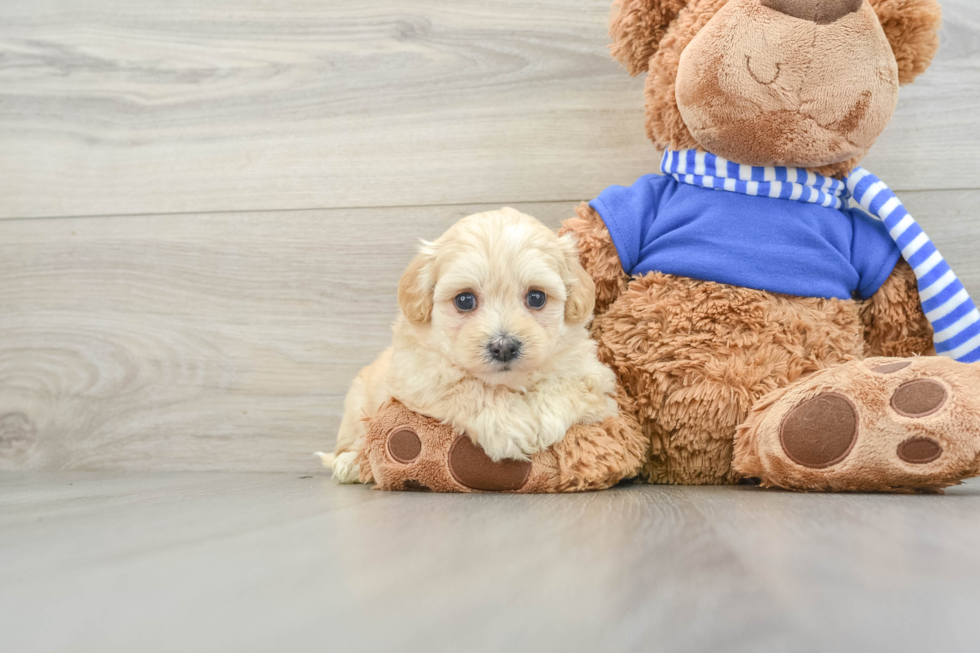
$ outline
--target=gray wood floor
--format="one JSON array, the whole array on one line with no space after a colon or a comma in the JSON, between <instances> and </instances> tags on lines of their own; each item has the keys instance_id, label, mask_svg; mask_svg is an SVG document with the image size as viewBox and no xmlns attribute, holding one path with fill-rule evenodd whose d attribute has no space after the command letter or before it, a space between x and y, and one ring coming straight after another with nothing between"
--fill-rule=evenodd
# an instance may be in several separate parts
<instances>
[{"instance_id":1,"label":"gray wood floor","mask_svg":"<svg viewBox=\"0 0 980 653\"><path fill-rule=\"evenodd\" d=\"M361 487L338 487L322 475L64 472L0 475L0 621L4 651L391 651L809 651L977 651L980 641L975 622L980 600L980 483L953 488L944 496L809 495L731 487L632 487L575 496L498 496L380 493Z\"/></svg>"}]
</instances>

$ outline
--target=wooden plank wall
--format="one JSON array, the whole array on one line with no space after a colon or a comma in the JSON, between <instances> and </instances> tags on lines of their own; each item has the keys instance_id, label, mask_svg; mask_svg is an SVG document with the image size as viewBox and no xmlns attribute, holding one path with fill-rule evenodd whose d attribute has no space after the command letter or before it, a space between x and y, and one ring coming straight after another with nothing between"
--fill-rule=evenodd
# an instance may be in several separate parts
<instances>
[{"instance_id":1,"label":"wooden plank wall","mask_svg":"<svg viewBox=\"0 0 980 653\"><path fill-rule=\"evenodd\" d=\"M38 0L0 5L0 469L310 470L315 464L309 452L331 447L347 383L388 341L396 281L418 238L434 238L459 216L511 204L555 225L582 199L656 169L660 156L643 136L642 80L629 78L606 53L607 0L378 0L368 3L266 0ZM935 66L914 85L903 89L898 114L866 163L900 193L976 295L980 297L980 111L980 6L973 0L946 0L943 45Z\"/></svg>"}]
</instances>

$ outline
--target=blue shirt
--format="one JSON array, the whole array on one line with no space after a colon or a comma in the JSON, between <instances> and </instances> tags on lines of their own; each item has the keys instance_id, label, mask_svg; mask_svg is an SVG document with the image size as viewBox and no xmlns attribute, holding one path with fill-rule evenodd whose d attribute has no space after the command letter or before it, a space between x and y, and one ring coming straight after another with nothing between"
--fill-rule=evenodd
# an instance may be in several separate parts
<instances>
[{"instance_id":1,"label":"blue shirt","mask_svg":"<svg viewBox=\"0 0 980 653\"><path fill-rule=\"evenodd\" d=\"M610 232L625 272L638 276L652 271L797 296L849 299L856 297L869 299L888 278L902 254L882 223L859 209L838 210L800 201L754 196L684 184L668 176L645 175L629 187L611 186L589 204L598 212Z\"/></svg>"}]
</instances>

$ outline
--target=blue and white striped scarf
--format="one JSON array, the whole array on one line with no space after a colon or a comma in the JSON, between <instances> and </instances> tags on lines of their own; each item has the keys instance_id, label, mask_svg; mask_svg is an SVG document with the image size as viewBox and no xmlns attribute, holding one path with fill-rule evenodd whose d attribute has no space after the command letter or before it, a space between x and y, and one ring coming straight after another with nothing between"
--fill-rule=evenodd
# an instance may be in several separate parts
<instances>
[{"instance_id":1,"label":"blue and white striped scarf","mask_svg":"<svg viewBox=\"0 0 980 653\"><path fill-rule=\"evenodd\" d=\"M964 287L932 242L895 195L883 182L863 168L856 168L844 182L799 168L747 166L731 162L712 154L696 150L668 151L664 155L661 168L663 173L674 177L677 181L710 189L731 191L750 195L807 202L838 210L845 209L852 198L867 212L883 222L916 275L923 310L934 331L934 340L937 353L962 362L980 361L980 313Z\"/></svg>"}]
</instances>

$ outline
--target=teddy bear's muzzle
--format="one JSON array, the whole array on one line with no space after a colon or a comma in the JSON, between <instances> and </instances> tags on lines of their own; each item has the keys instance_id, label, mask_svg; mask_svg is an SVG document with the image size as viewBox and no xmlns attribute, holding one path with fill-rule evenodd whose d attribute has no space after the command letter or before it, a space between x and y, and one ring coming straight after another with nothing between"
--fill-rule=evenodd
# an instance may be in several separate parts
<instances>
[{"instance_id":1,"label":"teddy bear's muzzle","mask_svg":"<svg viewBox=\"0 0 980 653\"><path fill-rule=\"evenodd\" d=\"M848 14L858 11L863 4L863 0L761 0L762 5L793 17L811 21L820 24L828 24L836 21Z\"/></svg>"}]
</instances>

